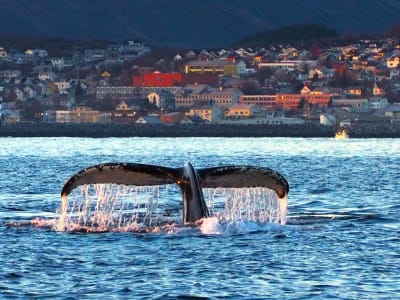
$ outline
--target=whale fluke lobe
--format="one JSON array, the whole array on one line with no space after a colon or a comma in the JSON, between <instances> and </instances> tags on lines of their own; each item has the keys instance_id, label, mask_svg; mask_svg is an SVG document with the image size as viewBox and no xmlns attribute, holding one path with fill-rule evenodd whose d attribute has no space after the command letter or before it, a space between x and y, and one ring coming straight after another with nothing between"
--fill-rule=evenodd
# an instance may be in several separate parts
<instances>
[{"instance_id":1,"label":"whale fluke lobe","mask_svg":"<svg viewBox=\"0 0 400 300\"><path fill-rule=\"evenodd\" d=\"M181 172L180 169L176 169L153 165L130 163L106 163L88 167L80 171L71 177L65 184L60 195L66 196L75 188L82 185L88 184L111 183L127 185L135 185L139 186L150 185L158 185L171 184L175 183L177 178Z\"/></svg>"},{"instance_id":2,"label":"whale fluke lobe","mask_svg":"<svg viewBox=\"0 0 400 300\"><path fill-rule=\"evenodd\" d=\"M198 171L201 187L214 188L220 187L231 188L258 187L266 187L275 191L280 198L282 198L288 194L289 190L289 185L285 178L277 172L269 168L264 167L242 166L223 166L219 167L199 169Z\"/></svg>"},{"instance_id":3,"label":"whale fluke lobe","mask_svg":"<svg viewBox=\"0 0 400 300\"><path fill-rule=\"evenodd\" d=\"M210 168L194 169L190 163L186 163L183 168L171 168L154 165L130 163L106 163L88 167L80 171L71 177L65 184L61 192L61 196L64 197L71 193L72 190L79 186L89 184L112 183L117 184L142 186L155 185L177 184L180 188L183 200L183 219L184 223L194 223L202 218L209 216L209 212L203 196L202 188L233 188L256 187L266 187L275 191L279 198L285 198L289 191L289 185L285 178L277 172L268 168L248 166L223 166Z\"/></svg>"}]
</instances>

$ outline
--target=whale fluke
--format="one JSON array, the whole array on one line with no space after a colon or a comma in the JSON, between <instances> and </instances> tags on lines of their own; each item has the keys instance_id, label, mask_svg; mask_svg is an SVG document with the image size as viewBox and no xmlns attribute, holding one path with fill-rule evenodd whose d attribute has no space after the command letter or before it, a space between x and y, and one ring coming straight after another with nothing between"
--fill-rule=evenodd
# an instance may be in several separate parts
<instances>
[{"instance_id":1,"label":"whale fluke","mask_svg":"<svg viewBox=\"0 0 400 300\"><path fill-rule=\"evenodd\" d=\"M275 191L280 199L284 197L289 193L289 185L285 178L277 172L268 168L248 166L223 166L210 168L194 169L190 163L186 163L183 168L170 168L161 166L153 165L130 163L105 163L86 168L72 176L65 184L61 192L62 197L67 196L72 190L81 185L89 184L108 183L143 186L144 185L162 185L175 183L179 186L182 193L183 203L183 215L184 223L193 223L202 218L210 216L203 195L202 188L215 188L219 187L228 188L257 187L266 187Z\"/></svg>"}]
</instances>

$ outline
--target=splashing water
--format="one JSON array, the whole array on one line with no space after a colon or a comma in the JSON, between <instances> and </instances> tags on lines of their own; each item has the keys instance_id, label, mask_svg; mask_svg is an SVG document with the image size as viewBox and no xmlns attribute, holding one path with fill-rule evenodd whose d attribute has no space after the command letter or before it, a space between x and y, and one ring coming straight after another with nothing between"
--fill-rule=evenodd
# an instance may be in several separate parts
<instances>
[{"instance_id":1,"label":"splashing water","mask_svg":"<svg viewBox=\"0 0 400 300\"><path fill-rule=\"evenodd\" d=\"M255 187L251 188L227 188L205 189L205 193L211 216L215 215L222 221L249 221L267 223L286 224L287 202L287 198L285 197L280 199L274 191L265 187Z\"/></svg>"},{"instance_id":2,"label":"splashing water","mask_svg":"<svg viewBox=\"0 0 400 300\"><path fill-rule=\"evenodd\" d=\"M60 217L55 227L56 231L73 231L96 232L109 231L158 232L162 231L169 232L176 231L176 225L182 223L182 203L181 194L177 185L147 186L129 186L113 184L92 184L82 186L76 189L68 196L63 197L60 212ZM287 198L279 199L274 191L267 188L220 188L214 189L206 188L204 192L205 200L210 212L210 218L202 223L200 230L204 233L220 234L222 230L220 224L251 221L252 222L286 224Z\"/></svg>"}]
</instances>

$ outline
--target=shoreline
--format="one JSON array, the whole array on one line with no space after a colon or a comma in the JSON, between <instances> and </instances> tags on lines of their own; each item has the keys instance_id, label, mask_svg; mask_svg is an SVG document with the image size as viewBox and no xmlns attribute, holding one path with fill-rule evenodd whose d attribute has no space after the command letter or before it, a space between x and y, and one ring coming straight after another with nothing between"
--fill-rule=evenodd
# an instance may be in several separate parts
<instances>
[{"instance_id":1,"label":"shoreline","mask_svg":"<svg viewBox=\"0 0 400 300\"><path fill-rule=\"evenodd\" d=\"M30 123L21 123L5 124L3 123L0 128L0 137L90 137L95 138L118 137L297 137L301 138L320 137L334 137L337 126L326 126L310 123L299 125L266 125L222 124L109 124L90 124ZM400 138L400 124L396 123L392 124L368 124L353 126L348 131L350 138Z\"/></svg>"}]
</instances>

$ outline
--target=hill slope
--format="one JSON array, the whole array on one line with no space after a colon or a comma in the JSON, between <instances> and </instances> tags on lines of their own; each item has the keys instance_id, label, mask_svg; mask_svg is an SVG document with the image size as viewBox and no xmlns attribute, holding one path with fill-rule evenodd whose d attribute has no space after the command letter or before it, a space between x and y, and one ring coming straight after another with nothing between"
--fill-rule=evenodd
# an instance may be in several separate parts
<instances>
[{"instance_id":1,"label":"hill slope","mask_svg":"<svg viewBox=\"0 0 400 300\"><path fill-rule=\"evenodd\" d=\"M400 14L400 2L395 0L319 0L304 0L300 1L290 0L255 0L249 1L227 0L203 0L199 1L185 0L83 0L56 1L52 0L1 0L0 5L0 32L6 33L76 39L103 39L117 41L128 39L141 39L152 45L163 46L182 46L198 48L202 47L225 46L252 34L294 24L305 23L320 23L335 29L339 32L361 32L382 33L400 22L398 18Z\"/></svg>"}]
</instances>

